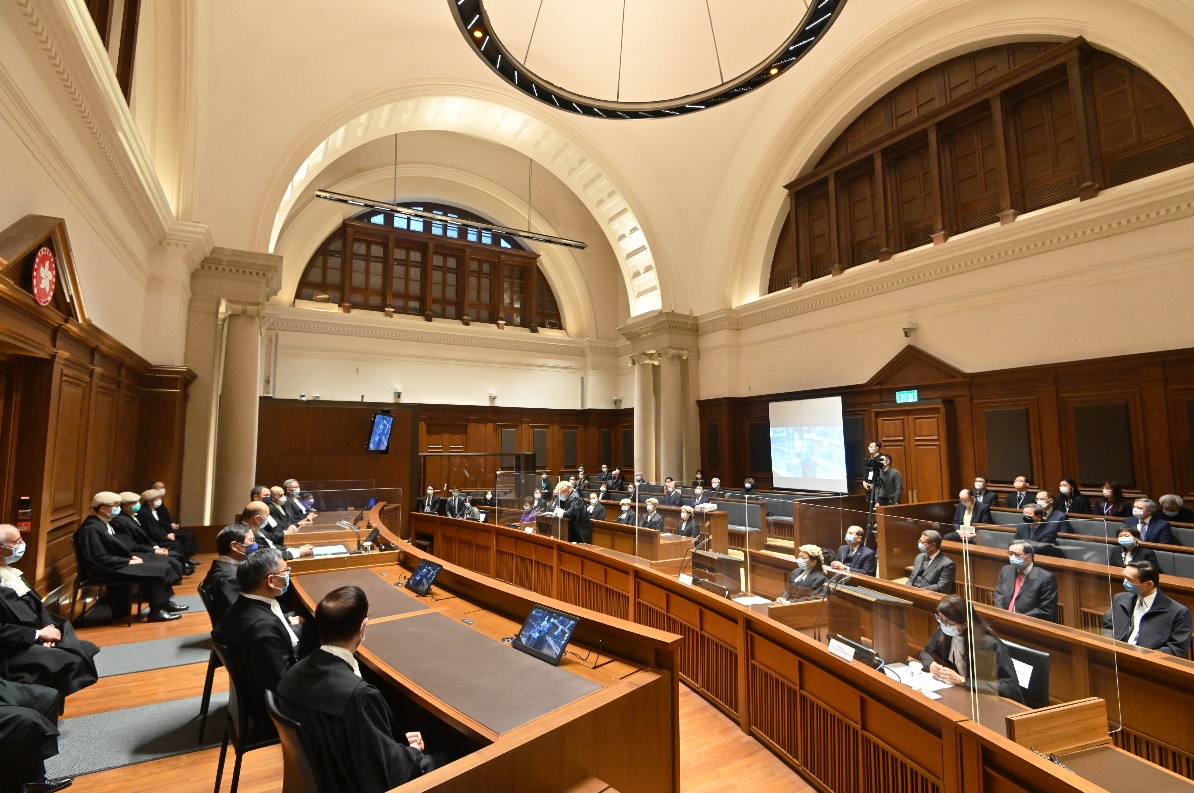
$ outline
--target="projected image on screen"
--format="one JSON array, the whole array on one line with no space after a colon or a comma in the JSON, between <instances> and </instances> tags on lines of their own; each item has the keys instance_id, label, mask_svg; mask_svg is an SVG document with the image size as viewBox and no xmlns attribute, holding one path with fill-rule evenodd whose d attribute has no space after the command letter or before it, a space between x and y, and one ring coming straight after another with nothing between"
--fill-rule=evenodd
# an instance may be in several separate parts
<instances>
[{"instance_id":1,"label":"projected image on screen","mask_svg":"<svg viewBox=\"0 0 1194 793\"><path fill-rule=\"evenodd\" d=\"M771 452L774 486L778 488L846 493L848 488L845 455L845 441L840 397L824 398L771 403L769 407Z\"/></svg>"}]
</instances>

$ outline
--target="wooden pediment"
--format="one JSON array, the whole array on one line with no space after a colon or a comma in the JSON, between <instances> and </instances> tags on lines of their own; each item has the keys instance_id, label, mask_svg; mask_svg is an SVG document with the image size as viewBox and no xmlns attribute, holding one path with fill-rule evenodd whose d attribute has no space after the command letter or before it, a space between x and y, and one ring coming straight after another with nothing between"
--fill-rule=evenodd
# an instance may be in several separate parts
<instances>
[{"instance_id":1,"label":"wooden pediment","mask_svg":"<svg viewBox=\"0 0 1194 793\"><path fill-rule=\"evenodd\" d=\"M86 317L74 266L71 248L63 219L37 215L27 215L20 220L0 232L0 278L10 287L26 295L31 303L41 309L54 311L65 317L84 323Z\"/></svg>"},{"instance_id":2,"label":"wooden pediment","mask_svg":"<svg viewBox=\"0 0 1194 793\"><path fill-rule=\"evenodd\" d=\"M886 387L914 386L967 379L968 374L913 345L909 344L904 348L883 367L867 382L865 386L881 388Z\"/></svg>"}]
</instances>

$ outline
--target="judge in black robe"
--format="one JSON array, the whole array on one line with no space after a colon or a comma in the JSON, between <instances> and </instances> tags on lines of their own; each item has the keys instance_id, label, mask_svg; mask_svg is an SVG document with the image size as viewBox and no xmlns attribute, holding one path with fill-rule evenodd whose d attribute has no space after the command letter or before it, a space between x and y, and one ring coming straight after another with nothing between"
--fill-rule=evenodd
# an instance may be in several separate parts
<instances>
[{"instance_id":1,"label":"judge in black robe","mask_svg":"<svg viewBox=\"0 0 1194 793\"><path fill-rule=\"evenodd\" d=\"M665 531L664 519L656 508L657 502L656 498L650 498L646 500L647 511L640 518L639 526L660 531Z\"/></svg>"},{"instance_id":2,"label":"judge in black robe","mask_svg":"<svg viewBox=\"0 0 1194 793\"><path fill-rule=\"evenodd\" d=\"M175 524L167 508L162 501L163 491L155 485L155 489L142 492L142 511L137 514L138 520L152 541L162 547L177 548L188 561L199 552L197 538L192 531L180 527Z\"/></svg>"},{"instance_id":3,"label":"judge in black robe","mask_svg":"<svg viewBox=\"0 0 1194 793\"><path fill-rule=\"evenodd\" d=\"M682 536L694 538L700 536L700 526L697 520L693 516L692 509L687 506L681 507L680 518L673 533Z\"/></svg>"},{"instance_id":4,"label":"judge in black robe","mask_svg":"<svg viewBox=\"0 0 1194 793\"><path fill-rule=\"evenodd\" d=\"M318 606L315 617L324 644L286 672L276 690L279 711L298 723L320 790L342 793L383 793L433 769L438 762L421 750L422 738L416 733L407 734L409 746L395 739L391 729L393 718L381 692L361 677L353 654L363 638L367 622L368 602L363 590L351 585L331 591Z\"/></svg>"},{"instance_id":5,"label":"judge in black robe","mask_svg":"<svg viewBox=\"0 0 1194 793\"><path fill-rule=\"evenodd\" d=\"M0 668L4 678L12 682L36 684L56 689L60 699L95 683L98 677L93 658L100 650L94 644L79 639L68 621L48 611L35 591L28 587L20 572L0 558ZM12 525L0 525L0 554L19 543L19 533ZM53 641L42 634L47 629L56 629L62 636Z\"/></svg>"},{"instance_id":6,"label":"judge in black robe","mask_svg":"<svg viewBox=\"0 0 1194 793\"><path fill-rule=\"evenodd\" d=\"M178 618L176 612L186 610L172 602L173 588L181 579L165 558L152 554L143 555L130 553L115 536L115 530L110 527L110 508L118 505L119 497L111 493L99 493L93 500L93 514L86 518L73 537L80 556L77 560L83 574L92 581L120 583L131 581L141 584L146 593L150 608L149 621L164 621ZM128 612L127 591L120 589L109 592L109 600L114 616ZM137 563L131 562L135 557L142 560ZM103 503L114 499L116 504Z\"/></svg>"},{"instance_id":7,"label":"judge in black robe","mask_svg":"<svg viewBox=\"0 0 1194 793\"><path fill-rule=\"evenodd\" d=\"M151 540L138 520L130 509L128 502L122 502L122 512L111 520L111 524L116 533L116 538L130 553L139 556L155 555L166 560L180 578L194 572L194 566L190 564L178 543L172 547L159 545ZM159 549L165 552L159 554Z\"/></svg>"},{"instance_id":8,"label":"judge in black robe","mask_svg":"<svg viewBox=\"0 0 1194 793\"><path fill-rule=\"evenodd\" d=\"M0 793L38 793L63 789L71 783L69 778L46 780L44 760L58 754L57 738L58 698L56 690L41 686L0 680Z\"/></svg>"}]
</instances>

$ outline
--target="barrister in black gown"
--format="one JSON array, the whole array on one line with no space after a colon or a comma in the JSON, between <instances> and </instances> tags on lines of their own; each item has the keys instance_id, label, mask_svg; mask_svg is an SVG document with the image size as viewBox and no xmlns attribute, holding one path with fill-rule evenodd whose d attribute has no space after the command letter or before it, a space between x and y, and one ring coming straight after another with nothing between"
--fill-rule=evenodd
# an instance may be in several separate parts
<instances>
[{"instance_id":1,"label":"barrister in black gown","mask_svg":"<svg viewBox=\"0 0 1194 793\"><path fill-rule=\"evenodd\" d=\"M658 503L656 499L652 497L647 499L645 503L646 507L646 513L641 517L640 522L641 527L653 529L659 531L665 531L663 516L656 509Z\"/></svg>"},{"instance_id":2,"label":"barrister in black gown","mask_svg":"<svg viewBox=\"0 0 1194 793\"><path fill-rule=\"evenodd\" d=\"M170 515L170 511L161 500L166 492L160 481L141 495L142 503L149 508L147 512L137 512L137 517L149 538L162 547L172 547L166 543L176 545L188 561L199 552L199 541L194 531L180 527Z\"/></svg>"},{"instance_id":3,"label":"barrister in black gown","mask_svg":"<svg viewBox=\"0 0 1194 793\"><path fill-rule=\"evenodd\" d=\"M76 531L74 537L80 557L77 561L84 575L95 581L110 582L132 581L141 583L149 601L150 610L149 621L165 621L179 618L177 612L187 609L172 602L173 588L181 579L165 558L151 554L139 555L130 553L117 538L115 531L110 525L112 518L119 514L119 495L105 491L92 498L92 514L87 517ZM122 589L109 591L109 602L115 616L128 612L127 592Z\"/></svg>"},{"instance_id":4,"label":"barrister in black gown","mask_svg":"<svg viewBox=\"0 0 1194 793\"><path fill-rule=\"evenodd\" d=\"M116 537L129 552L140 556L155 555L167 559L170 565L180 577L194 573L194 566L190 564L178 545L172 548L159 545L150 539L136 516L140 505L140 496L131 492L119 493L121 500L121 513L112 519L111 524L116 533Z\"/></svg>"},{"instance_id":5,"label":"barrister in black gown","mask_svg":"<svg viewBox=\"0 0 1194 793\"><path fill-rule=\"evenodd\" d=\"M93 658L100 651L94 644L79 639L68 621L47 611L37 593L32 590L14 565L23 554L25 545L18 530L13 526L4 523L0 527L0 667L6 679L15 682L38 684L56 689L61 699L96 682L98 677Z\"/></svg>"},{"instance_id":6,"label":"barrister in black gown","mask_svg":"<svg viewBox=\"0 0 1194 793\"><path fill-rule=\"evenodd\" d=\"M406 744L395 739L391 731L392 715L379 689L362 679L353 654L367 630L368 601L362 589L349 585L332 591L318 605L315 617L323 644L285 673L276 690L279 711L298 723L320 790L344 793L379 793L398 786L434 768L437 761L425 753L419 733L406 733Z\"/></svg>"},{"instance_id":7,"label":"barrister in black gown","mask_svg":"<svg viewBox=\"0 0 1194 793\"><path fill-rule=\"evenodd\" d=\"M265 708L264 690L275 690L283 673L297 661L298 635L275 599L289 589L289 566L278 550L263 547L250 554L238 567L236 576L242 593L221 618L212 632L212 637L227 648L229 665L251 692L256 694L248 703L238 703L248 711L250 719L250 733L254 736L272 736L274 729Z\"/></svg>"},{"instance_id":8,"label":"barrister in black gown","mask_svg":"<svg viewBox=\"0 0 1194 793\"><path fill-rule=\"evenodd\" d=\"M689 506L685 505L680 509L680 519L677 525L674 533L681 536L694 538L700 536L700 526L697 520L693 516L693 511Z\"/></svg>"},{"instance_id":9,"label":"barrister in black gown","mask_svg":"<svg viewBox=\"0 0 1194 793\"><path fill-rule=\"evenodd\" d=\"M598 494L594 493L589 497L586 509L589 515L590 520L606 520L606 507L599 501Z\"/></svg>"},{"instance_id":10,"label":"barrister in black gown","mask_svg":"<svg viewBox=\"0 0 1194 793\"><path fill-rule=\"evenodd\" d=\"M46 780L44 760L58 754L57 736L58 698L56 690L42 686L0 680L0 793L45 793L62 789L70 785L70 778Z\"/></svg>"},{"instance_id":11,"label":"barrister in black gown","mask_svg":"<svg viewBox=\"0 0 1194 793\"><path fill-rule=\"evenodd\" d=\"M567 487L559 493L559 503L564 512L563 517L570 521L569 528L569 540L573 542L590 543L592 535L592 525L590 516L586 509L586 503L572 488Z\"/></svg>"},{"instance_id":12,"label":"barrister in black gown","mask_svg":"<svg viewBox=\"0 0 1194 793\"><path fill-rule=\"evenodd\" d=\"M240 589L237 577L237 570L240 564L248 554L257 549L257 543L252 528L242 523L236 523L225 527L217 534L216 543L219 557L213 561L201 585L205 594L213 627L240 596Z\"/></svg>"}]
</instances>

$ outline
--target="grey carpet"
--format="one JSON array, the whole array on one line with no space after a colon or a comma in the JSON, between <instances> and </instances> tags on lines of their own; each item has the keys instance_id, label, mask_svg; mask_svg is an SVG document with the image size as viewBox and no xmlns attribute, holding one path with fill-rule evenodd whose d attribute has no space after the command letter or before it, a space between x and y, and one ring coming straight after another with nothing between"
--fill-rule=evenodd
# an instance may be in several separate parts
<instances>
[{"instance_id":1,"label":"grey carpet","mask_svg":"<svg viewBox=\"0 0 1194 793\"><path fill-rule=\"evenodd\" d=\"M197 634L124 644L104 646L96 657L96 663L100 678L196 663L207 663L210 652L210 633Z\"/></svg>"},{"instance_id":2,"label":"grey carpet","mask_svg":"<svg viewBox=\"0 0 1194 793\"><path fill-rule=\"evenodd\" d=\"M223 734L227 693L213 693L204 742L197 745L200 697L177 700L67 719L60 721L59 755L46 760L47 776L76 776L186 753L219 745Z\"/></svg>"}]
</instances>

